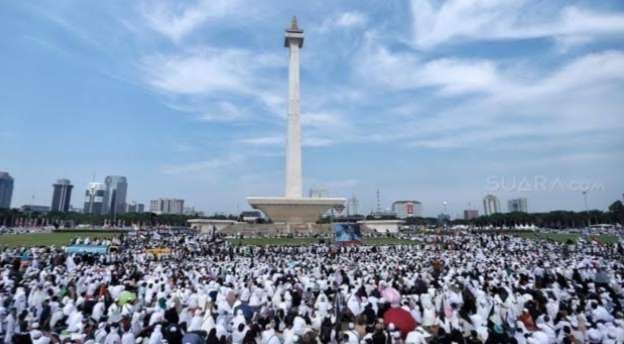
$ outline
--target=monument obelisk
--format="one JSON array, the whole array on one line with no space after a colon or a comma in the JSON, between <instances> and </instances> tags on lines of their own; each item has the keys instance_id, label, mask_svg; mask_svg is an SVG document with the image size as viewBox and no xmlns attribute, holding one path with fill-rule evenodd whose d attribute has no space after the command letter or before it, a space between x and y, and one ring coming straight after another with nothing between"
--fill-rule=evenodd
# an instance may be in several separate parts
<instances>
[{"instance_id":1,"label":"monument obelisk","mask_svg":"<svg viewBox=\"0 0 624 344\"><path fill-rule=\"evenodd\" d=\"M289 50L288 89L287 137L286 144L286 167L285 190L285 197L290 198L302 198L302 174L301 151L300 103L300 65L299 52L303 45L304 38L302 30L298 28L296 17L293 17L290 26L285 33L284 44Z\"/></svg>"},{"instance_id":2,"label":"monument obelisk","mask_svg":"<svg viewBox=\"0 0 624 344\"><path fill-rule=\"evenodd\" d=\"M286 149L285 180L285 190L284 197L247 197L248 202L251 206L264 212L274 223L299 224L313 224L324 213L331 208L342 207L347 200L343 198L309 198L303 197L302 188L302 161L301 138L300 107L300 53L304 39L303 30L298 27L296 18L294 16L289 27L285 30L284 45L289 50L287 128Z\"/></svg>"}]
</instances>

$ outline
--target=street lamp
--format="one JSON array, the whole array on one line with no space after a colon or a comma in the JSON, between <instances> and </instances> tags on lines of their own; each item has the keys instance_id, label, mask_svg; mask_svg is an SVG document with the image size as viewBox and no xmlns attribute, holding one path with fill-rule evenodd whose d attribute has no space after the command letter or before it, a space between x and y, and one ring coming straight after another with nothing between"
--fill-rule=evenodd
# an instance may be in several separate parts
<instances>
[{"instance_id":1,"label":"street lamp","mask_svg":"<svg viewBox=\"0 0 624 344\"><path fill-rule=\"evenodd\" d=\"M588 204L587 198L587 194L588 190L583 190L582 192L584 199L585 210L587 218L588 227L592 226L591 225L591 219L589 215Z\"/></svg>"}]
</instances>

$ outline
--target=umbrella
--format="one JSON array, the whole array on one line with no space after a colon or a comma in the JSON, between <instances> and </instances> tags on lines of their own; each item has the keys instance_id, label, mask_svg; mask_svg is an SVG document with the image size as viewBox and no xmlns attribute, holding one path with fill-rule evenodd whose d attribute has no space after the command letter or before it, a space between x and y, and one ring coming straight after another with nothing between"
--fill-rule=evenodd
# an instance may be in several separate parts
<instances>
[{"instance_id":1,"label":"umbrella","mask_svg":"<svg viewBox=\"0 0 624 344\"><path fill-rule=\"evenodd\" d=\"M123 305L127 303L132 302L136 300L136 294L129 291L123 291L119 296L118 301L119 305Z\"/></svg>"},{"instance_id":2,"label":"umbrella","mask_svg":"<svg viewBox=\"0 0 624 344\"><path fill-rule=\"evenodd\" d=\"M400 294L395 288L391 287L385 287L381 292L382 297L388 301L391 305L396 305L400 304Z\"/></svg>"},{"instance_id":3,"label":"umbrella","mask_svg":"<svg viewBox=\"0 0 624 344\"><path fill-rule=\"evenodd\" d=\"M405 338L407 334L416 328L416 322L410 313L404 309L400 307L392 307L385 312L383 317L385 326L391 323L400 331L403 338Z\"/></svg>"}]
</instances>

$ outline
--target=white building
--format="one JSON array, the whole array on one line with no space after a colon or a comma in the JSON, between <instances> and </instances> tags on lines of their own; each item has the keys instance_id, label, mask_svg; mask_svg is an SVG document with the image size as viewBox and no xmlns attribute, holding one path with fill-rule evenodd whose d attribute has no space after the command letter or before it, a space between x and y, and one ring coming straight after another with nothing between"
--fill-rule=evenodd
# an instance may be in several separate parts
<instances>
[{"instance_id":1,"label":"white building","mask_svg":"<svg viewBox=\"0 0 624 344\"><path fill-rule=\"evenodd\" d=\"M490 215L498 213L502 212L501 211L501 207L499 199L496 196L492 195L486 195L483 200L484 214L485 215Z\"/></svg>"},{"instance_id":2,"label":"white building","mask_svg":"<svg viewBox=\"0 0 624 344\"><path fill-rule=\"evenodd\" d=\"M184 210L184 200L180 199L168 198L161 198L159 199L150 201L150 212L158 214L183 214Z\"/></svg>"},{"instance_id":3,"label":"white building","mask_svg":"<svg viewBox=\"0 0 624 344\"><path fill-rule=\"evenodd\" d=\"M410 217L422 217L423 210L421 201L409 200L400 200L402 201L397 201L392 204L392 212L396 214L398 218L404 219Z\"/></svg>"}]
</instances>

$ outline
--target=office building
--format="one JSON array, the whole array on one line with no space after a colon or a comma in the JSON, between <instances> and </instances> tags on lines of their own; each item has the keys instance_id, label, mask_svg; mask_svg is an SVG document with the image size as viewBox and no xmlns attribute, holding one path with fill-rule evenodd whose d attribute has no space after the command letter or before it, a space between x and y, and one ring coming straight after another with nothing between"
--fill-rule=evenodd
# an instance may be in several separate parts
<instances>
[{"instance_id":1,"label":"office building","mask_svg":"<svg viewBox=\"0 0 624 344\"><path fill-rule=\"evenodd\" d=\"M0 171L0 209L9 209L11 205L12 196L13 192L14 180L9 174L10 173Z\"/></svg>"},{"instance_id":2,"label":"office building","mask_svg":"<svg viewBox=\"0 0 624 344\"><path fill-rule=\"evenodd\" d=\"M392 212L395 213L398 218L404 219L410 217L422 217L422 204L420 201L410 200L400 200L402 201L397 201L392 204Z\"/></svg>"},{"instance_id":3,"label":"office building","mask_svg":"<svg viewBox=\"0 0 624 344\"><path fill-rule=\"evenodd\" d=\"M53 186L53 194L52 198L51 211L56 212L68 212L70 208L71 195L73 187L68 179L59 179Z\"/></svg>"},{"instance_id":4,"label":"office building","mask_svg":"<svg viewBox=\"0 0 624 344\"><path fill-rule=\"evenodd\" d=\"M142 203L138 203L134 201L127 205L127 212L130 213L143 213L145 210L145 205Z\"/></svg>"},{"instance_id":5,"label":"office building","mask_svg":"<svg viewBox=\"0 0 624 344\"><path fill-rule=\"evenodd\" d=\"M159 199L150 201L150 212L158 214L183 214L184 210L184 200L180 199L164 198Z\"/></svg>"},{"instance_id":6,"label":"office building","mask_svg":"<svg viewBox=\"0 0 624 344\"><path fill-rule=\"evenodd\" d=\"M515 198L517 199L512 199L508 201L508 211L511 212L519 212L528 213L527 200L526 198Z\"/></svg>"},{"instance_id":7,"label":"office building","mask_svg":"<svg viewBox=\"0 0 624 344\"><path fill-rule=\"evenodd\" d=\"M106 194L105 201L105 209L106 213L113 216L124 213L126 209L126 205L127 183L126 177L122 176L107 176L105 179Z\"/></svg>"},{"instance_id":8,"label":"office building","mask_svg":"<svg viewBox=\"0 0 624 344\"><path fill-rule=\"evenodd\" d=\"M359 215L359 201L354 194L352 197L347 200L347 215Z\"/></svg>"},{"instance_id":9,"label":"office building","mask_svg":"<svg viewBox=\"0 0 624 344\"><path fill-rule=\"evenodd\" d=\"M493 195L488 195L483 198L484 215L490 215L494 214L499 213L501 212L501 208L499 199L495 196Z\"/></svg>"},{"instance_id":10,"label":"office building","mask_svg":"<svg viewBox=\"0 0 624 344\"><path fill-rule=\"evenodd\" d=\"M479 217L479 211L475 209L466 209L468 210L464 210L464 220L471 220L475 219Z\"/></svg>"},{"instance_id":11,"label":"office building","mask_svg":"<svg viewBox=\"0 0 624 344\"><path fill-rule=\"evenodd\" d=\"M85 193L84 213L89 214L93 214L100 215L105 213L105 203L106 189L104 184L96 182L90 182Z\"/></svg>"}]
</instances>

